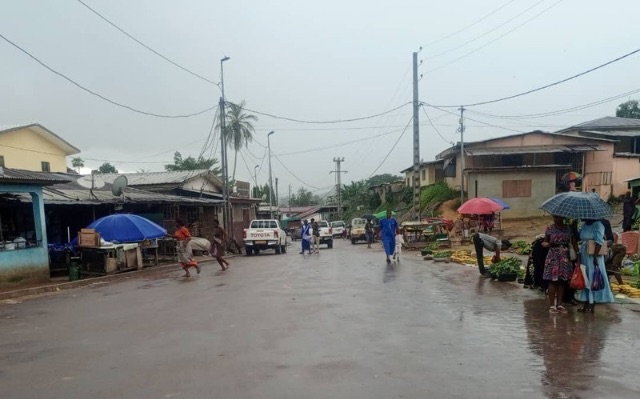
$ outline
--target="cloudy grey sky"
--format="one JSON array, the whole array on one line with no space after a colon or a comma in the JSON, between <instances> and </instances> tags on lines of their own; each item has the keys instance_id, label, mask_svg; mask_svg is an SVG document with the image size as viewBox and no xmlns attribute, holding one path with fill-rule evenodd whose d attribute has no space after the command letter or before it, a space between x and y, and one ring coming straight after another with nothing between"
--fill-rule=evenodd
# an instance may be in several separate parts
<instances>
[{"instance_id":1,"label":"cloudy grey sky","mask_svg":"<svg viewBox=\"0 0 640 399\"><path fill-rule=\"evenodd\" d=\"M188 0L84 0L87 4L143 42L182 65L214 81L219 81L221 57L232 57L225 64L225 90L228 101L245 101L251 110L303 120L340 120L376 114L411 101L411 54L422 46L420 100L432 104L467 104L514 94L567 77L637 49L638 0L557 0L359 1L244 0L226 1ZM175 67L124 36L75 0L4 0L0 2L0 33L60 72L104 96L137 109L160 114L189 114L218 104L219 89ZM107 159L122 171L162 170L176 149L186 155L199 155L214 117L211 112L185 119L163 119L132 113L84 92L48 71L0 39L0 125L34 121L43 124L81 149L88 167L95 167ZM332 124L302 124L261 116L256 125L256 142L239 158L237 177L248 181L255 165L262 165L257 179L264 185L268 175L264 146L269 130L277 131L272 137L274 175L280 178L281 194L290 183L295 191L305 181L309 189L322 189L334 184L333 157L345 157L346 182L369 177L387 155L411 117L410 105L384 116L357 122ZM615 106L625 98L574 112L536 119L503 119L474 114L470 111L504 115L518 115L553 111L604 99L639 88L640 54L571 82L511 101L470 108L465 140L473 141L536 129L552 131L580 122L614 114ZM421 156L428 161L459 138L456 132L457 117L434 109L427 110L440 135L430 125L421 111ZM397 173L412 163L411 128L376 173Z\"/></svg>"}]
</instances>

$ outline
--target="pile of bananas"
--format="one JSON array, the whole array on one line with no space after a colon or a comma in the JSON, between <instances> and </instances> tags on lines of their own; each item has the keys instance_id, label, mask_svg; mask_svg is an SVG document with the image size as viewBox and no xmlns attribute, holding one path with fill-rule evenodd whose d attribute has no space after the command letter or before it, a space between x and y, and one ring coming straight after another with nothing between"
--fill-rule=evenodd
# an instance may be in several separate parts
<instances>
[{"instance_id":1,"label":"pile of bananas","mask_svg":"<svg viewBox=\"0 0 640 399\"><path fill-rule=\"evenodd\" d=\"M454 251L450 257L450 260L457 263L465 265L477 265L477 260L476 255L469 250L458 250ZM491 256L484 256L484 262L485 266L492 265Z\"/></svg>"},{"instance_id":2,"label":"pile of bananas","mask_svg":"<svg viewBox=\"0 0 640 399\"><path fill-rule=\"evenodd\" d=\"M611 288L614 293L621 293L626 295L631 298L640 298L640 289L636 288L633 287L627 284L619 285L615 283L611 283Z\"/></svg>"}]
</instances>

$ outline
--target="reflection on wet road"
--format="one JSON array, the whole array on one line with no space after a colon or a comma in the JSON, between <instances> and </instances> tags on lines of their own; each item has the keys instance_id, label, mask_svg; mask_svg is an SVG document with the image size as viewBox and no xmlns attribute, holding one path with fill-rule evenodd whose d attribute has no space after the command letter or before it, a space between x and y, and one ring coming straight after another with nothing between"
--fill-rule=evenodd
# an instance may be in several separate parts
<instances>
[{"instance_id":1,"label":"reflection on wet road","mask_svg":"<svg viewBox=\"0 0 640 399\"><path fill-rule=\"evenodd\" d=\"M0 305L0 385L2 398L52 397L83 398L293 398L636 398L640 390L638 333L640 329L639 315L617 305L599 308L595 315L571 313L551 316L539 294L509 283L499 283L480 278L476 270L453 264L434 264L407 253L401 263L386 264L382 250L338 241L334 249L303 258L291 250L287 255L264 255L233 259L231 270L221 274L213 264L206 264L201 276L188 280L181 279L179 270L110 285L64 292L12 305Z\"/></svg>"}]
</instances>

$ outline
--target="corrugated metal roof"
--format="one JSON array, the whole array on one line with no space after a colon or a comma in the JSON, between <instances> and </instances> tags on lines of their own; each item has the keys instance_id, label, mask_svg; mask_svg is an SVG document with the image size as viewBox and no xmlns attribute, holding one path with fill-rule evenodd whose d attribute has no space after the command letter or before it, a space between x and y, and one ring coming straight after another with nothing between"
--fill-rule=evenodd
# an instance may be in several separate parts
<instances>
[{"instance_id":1,"label":"corrugated metal roof","mask_svg":"<svg viewBox=\"0 0 640 399\"><path fill-rule=\"evenodd\" d=\"M579 124L564 130L573 130L577 129L581 130L586 129L597 129L635 128L640 129L640 119L630 118L623 118L617 117L608 116Z\"/></svg>"},{"instance_id":2,"label":"corrugated metal roof","mask_svg":"<svg viewBox=\"0 0 640 399\"><path fill-rule=\"evenodd\" d=\"M534 153L549 153L572 152L598 151L602 149L596 145L543 145L541 146L529 146L509 147L487 148L473 148L465 149L465 152L469 155L476 156L499 155L521 154Z\"/></svg>"},{"instance_id":3,"label":"corrugated metal roof","mask_svg":"<svg viewBox=\"0 0 640 399\"><path fill-rule=\"evenodd\" d=\"M571 165L537 165L533 166L526 165L514 167L510 166L492 167L470 168L464 170L470 172L503 172L518 171L518 172L530 170L562 169L566 169L571 168Z\"/></svg>"},{"instance_id":4,"label":"corrugated metal roof","mask_svg":"<svg viewBox=\"0 0 640 399\"><path fill-rule=\"evenodd\" d=\"M38 134L45 139L53 143L63 150L68 155L72 155L80 153L80 149L72 145L61 137L39 123L29 123L25 124L16 124L0 126L0 134L14 131L22 129L29 129Z\"/></svg>"},{"instance_id":5,"label":"corrugated metal roof","mask_svg":"<svg viewBox=\"0 0 640 399\"><path fill-rule=\"evenodd\" d=\"M204 175L208 175L218 181L220 180L209 170L205 169L199 169L201 170L183 171L161 172L129 173L101 174L100 178L111 184L118 176L123 175L127 177L129 186L161 185L170 184L174 184L179 185L192 178Z\"/></svg>"},{"instance_id":6,"label":"corrugated metal roof","mask_svg":"<svg viewBox=\"0 0 640 399\"><path fill-rule=\"evenodd\" d=\"M24 170L0 167L0 183L15 184L25 184L48 185L59 183L66 183L72 180L54 173L44 172L36 172Z\"/></svg>"},{"instance_id":7,"label":"corrugated metal roof","mask_svg":"<svg viewBox=\"0 0 640 399\"><path fill-rule=\"evenodd\" d=\"M422 162L420 165L420 168L422 168L426 166L444 163L444 159L438 159L438 160ZM405 173L413 170L413 166L411 166L407 168L399 172L401 173Z\"/></svg>"},{"instance_id":8,"label":"corrugated metal roof","mask_svg":"<svg viewBox=\"0 0 640 399\"><path fill-rule=\"evenodd\" d=\"M604 130L579 130L579 134L592 134L604 136L617 137L633 137L640 136L640 127L635 129L627 130L608 130L610 129Z\"/></svg>"}]
</instances>

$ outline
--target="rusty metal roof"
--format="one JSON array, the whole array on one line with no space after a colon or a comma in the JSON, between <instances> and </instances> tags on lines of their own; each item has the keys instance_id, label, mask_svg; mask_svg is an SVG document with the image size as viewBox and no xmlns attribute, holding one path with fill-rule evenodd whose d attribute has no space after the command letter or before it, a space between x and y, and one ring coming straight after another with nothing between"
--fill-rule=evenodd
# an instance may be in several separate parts
<instances>
[{"instance_id":1,"label":"rusty metal roof","mask_svg":"<svg viewBox=\"0 0 640 399\"><path fill-rule=\"evenodd\" d=\"M507 147L479 148L469 148L464 151L469 155L476 156L523 154L548 153L571 152L599 151L603 149L596 145L542 145L540 146L529 146Z\"/></svg>"},{"instance_id":2,"label":"rusty metal roof","mask_svg":"<svg viewBox=\"0 0 640 399\"><path fill-rule=\"evenodd\" d=\"M18 169L6 168L0 167L0 183L11 184L19 184L23 185L28 184L41 185L43 186L69 182L71 179L59 176L59 174L47 172L36 172Z\"/></svg>"},{"instance_id":3,"label":"rusty metal roof","mask_svg":"<svg viewBox=\"0 0 640 399\"><path fill-rule=\"evenodd\" d=\"M212 171L205 169L201 169L199 170L184 171L154 172L132 173L118 173L100 174L100 178L109 183L111 183L119 176L123 175L127 177L128 185L131 186L143 186L166 185L180 185L193 178L201 176L206 176L221 184L218 178L214 175Z\"/></svg>"}]
</instances>

